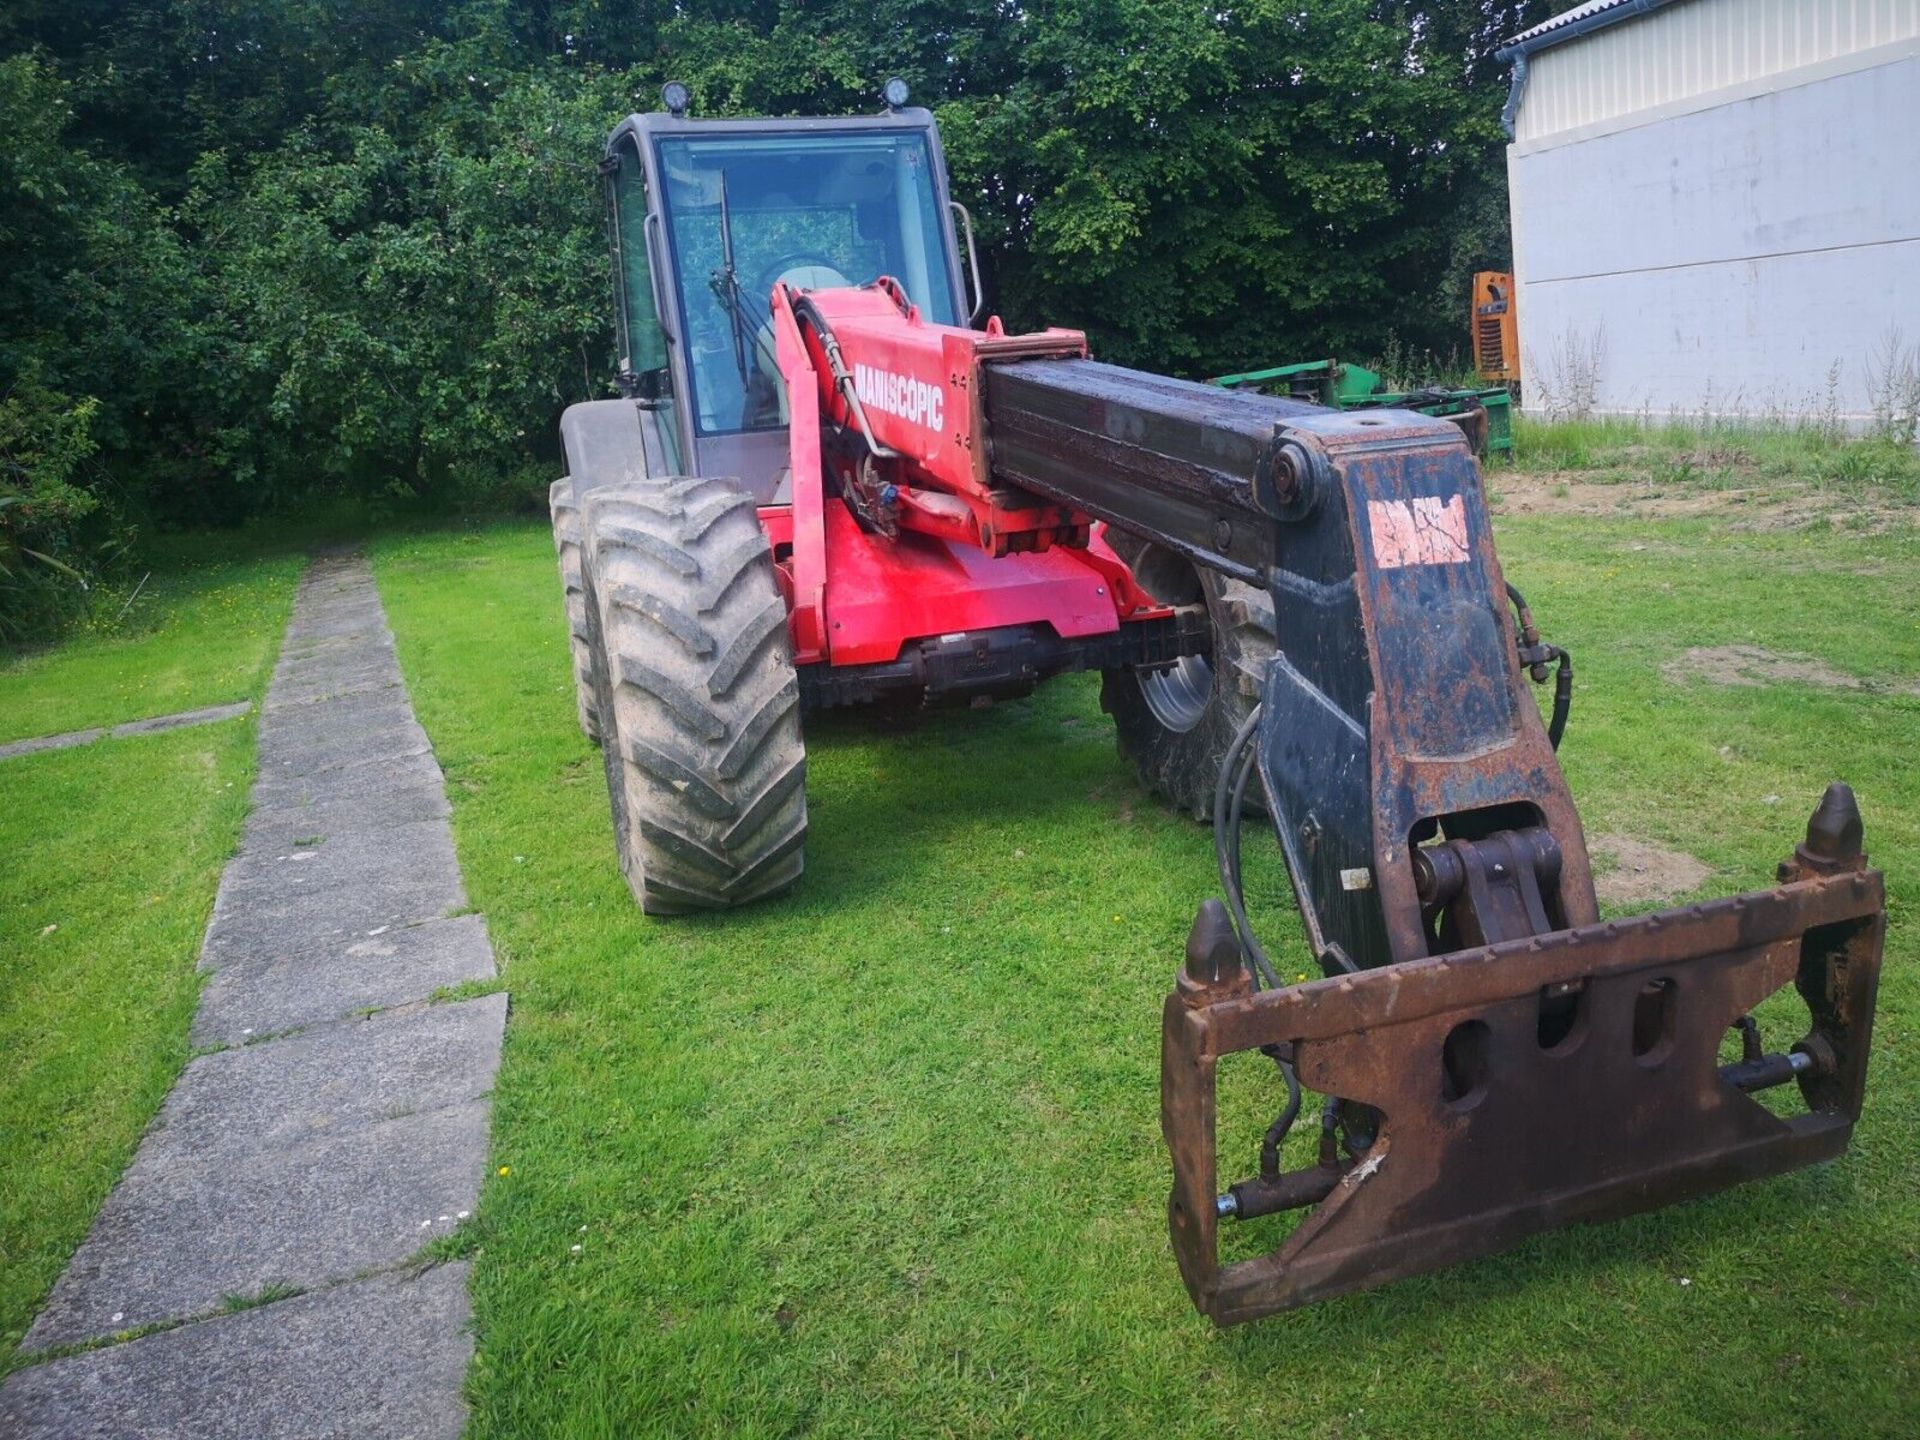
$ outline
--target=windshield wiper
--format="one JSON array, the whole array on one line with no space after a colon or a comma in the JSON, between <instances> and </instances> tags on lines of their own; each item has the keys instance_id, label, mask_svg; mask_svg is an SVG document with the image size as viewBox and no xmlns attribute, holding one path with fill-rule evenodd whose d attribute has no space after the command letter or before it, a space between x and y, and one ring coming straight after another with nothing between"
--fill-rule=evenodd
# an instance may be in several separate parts
<instances>
[{"instance_id":1,"label":"windshield wiper","mask_svg":"<svg viewBox=\"0 0 1920 1440\"><path fill-rule=\"evenodd\" d=\"M743 322L744 301L736 269L731 230L729 197L726 171L723 167L719 172L721 238L723 267L710 275L709 285L728 315L736 365L743 388L749 384L746 331Z\"/></svg>"}]
</instances>

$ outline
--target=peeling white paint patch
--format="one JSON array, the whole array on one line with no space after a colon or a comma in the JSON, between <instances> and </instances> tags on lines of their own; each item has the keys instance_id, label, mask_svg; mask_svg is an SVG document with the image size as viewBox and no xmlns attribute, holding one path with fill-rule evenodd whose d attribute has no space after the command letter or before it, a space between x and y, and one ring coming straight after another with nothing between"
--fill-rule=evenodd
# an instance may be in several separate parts
<instances>
[{"instance_id":1,"label":"peeling white paint patch","mask_svg":"<svg viewBox=\"0 0 1920 1440\"><path fill-rule=\"evenodd\" d=\"M1345 1178L1343 1182L1348 1188L1354 1188L1369 1178L1384 1165L1385 1153L1376 1149L1368 1158L1355 1167Z\"/></svg>"}]
</instances>

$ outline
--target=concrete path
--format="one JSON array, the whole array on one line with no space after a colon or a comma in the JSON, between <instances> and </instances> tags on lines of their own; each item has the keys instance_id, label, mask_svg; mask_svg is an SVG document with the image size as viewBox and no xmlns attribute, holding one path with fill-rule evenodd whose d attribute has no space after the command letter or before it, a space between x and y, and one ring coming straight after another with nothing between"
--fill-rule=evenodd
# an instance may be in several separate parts
<instances>
[{"instance_id":1,"label":"concrete path","mask_svg":"<svg viewBox=\"0 0 1920 1440\"><path fill-rule=\"evenodd\" d=\"M465 1419L459 1391L471 1350L464 1262L422 1268L416 1253L472 1211L487 1158L488 1102L507 1008L504 994L429 1005L438 988L495 975L483 919L468 913L449 831L443 777L409 703L367 564L359 556L318 560L303 580L260 724L258 777L242 847L224 874L200 962L210 973L193 1033L197 1045L226 1047L191 1061L25 1340L22 1353L94 1346L20 1369L0 1391L0 1437L457 1436Z\"/></svg>"},{"instance_id":2,"label":"concrete path","mask_svg":"<svg viewBox=\"0 0 1920 1440\"><path fill-rule=\"evenodd\" d=\"M213 723L246 715L253 709L250 700L231 703L126 722L109 727L98 727L13 741L0 745L0 760L88 744L107 737L122 738L159 733Z\"/></svg>"}]
</instances>

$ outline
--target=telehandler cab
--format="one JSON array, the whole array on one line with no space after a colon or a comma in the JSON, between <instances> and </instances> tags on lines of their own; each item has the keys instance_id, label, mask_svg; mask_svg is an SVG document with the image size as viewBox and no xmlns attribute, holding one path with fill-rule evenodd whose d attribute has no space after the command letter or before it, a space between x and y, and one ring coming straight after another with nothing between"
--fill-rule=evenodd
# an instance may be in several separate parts
<instances>
[{"instance_id":1,"label":"telehandler cab","mask_svg":"<svg viewBox=\"0 0 1920 1440\"><path fill-rule=\"evenodd\" d=\"M1478 467L1458 427L1404 410L1342 411L1104 366L1071 329L1012 335L984 314L967 211L951 199L934 120L890 81L884 114L838 119L690 120L684 87L668 86L666 112L627 118L605 148L622 397L571 406L560 423L569 474L551 490L582 725L603 747L618 858L641 907L659 915L775 896L801 877L806 820L803 713L840 705L991 702L1065 671L1098 670L1121 750L1151 791L1213 825L1223 898L1201 901L1163 1020L1162 1121L1174 1168L1168 1226L1194 1305L1225 1325L1507 1247L1546 1227L1631 1213L1840 1155L1860 1112L1884 929L1882 876L1867 865L1853 793L1833 784L1771 888L1631 919L1600 920L1581 825L1555 756L1571 704L1571 658L1544 640L1496 560ZM1321 979L1284 985L1248 920L1241 892L1240 830L1255 806L1274 828ZM1251 1175L1223 1187L1215 1143L1215 1072L1223 1056L1254 1049L1276 1063L1282 1099ZM1220 1226L1296 1208L1308 1211L1269 1256L1221 1265ZM1750 1012L1791 984L1809 1012L1803 1039L1768 1052ZM1321 1095L1316 1163L1281 1168L1304 1089ZM1753 1092L1792 1083L1799 1105L1762 1105ZM1526 686L1556 678L1547 722Z\"/></svg>"}]
</instances>

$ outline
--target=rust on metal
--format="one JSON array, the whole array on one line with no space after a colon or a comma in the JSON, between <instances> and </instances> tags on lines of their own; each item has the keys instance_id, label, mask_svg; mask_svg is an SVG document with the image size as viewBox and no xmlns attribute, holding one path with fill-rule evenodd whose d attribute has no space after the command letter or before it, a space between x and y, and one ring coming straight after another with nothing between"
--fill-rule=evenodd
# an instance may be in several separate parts
<instances>
[{"instance_id":1,"label":"rust on metal","mask_svg":"<svg viewBox=\"0 0 1920 1440\"><path fill-rule=\"evenodd\" d=\"M1504 1249L1545 1228L1636 1213L1839 1155L1860 1112L1884 929L1883 878L1865 865L1851 795L1831 792L1776 888L1630 919L1586 925L1389 965L1363 973L1199 1004L1169 996L1163 1032L1162 1123L1175 1168L1168 1222L1181 1274L1197 1308L1224 1326ZM1349 1159L1234 1186L1222 1197L1214 1131L1216 1064L1228 1053L1284 1046L1305 1088L1373 1108L1380 1120L1370 1144ZM1789 1054L1720 1065L1721 1039L1769 995L1794 984L1809 1006L1810 1030ZM1314 1206L1274 1254L1221 1267L1217 1252L1222 1206L1244 1217ZM1749 1096L1749 1090L1797 1079L1807 1112L1782 1118ZM1547 996L1572 997L1576 1009L1548 1030L1542 1023Z\"/></svg>"}]
</instances>

